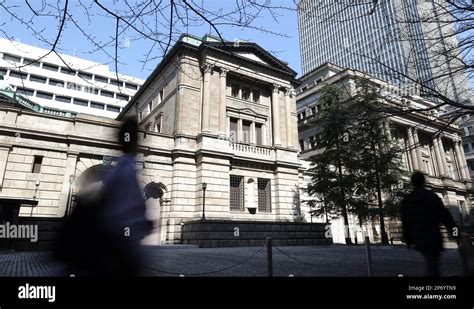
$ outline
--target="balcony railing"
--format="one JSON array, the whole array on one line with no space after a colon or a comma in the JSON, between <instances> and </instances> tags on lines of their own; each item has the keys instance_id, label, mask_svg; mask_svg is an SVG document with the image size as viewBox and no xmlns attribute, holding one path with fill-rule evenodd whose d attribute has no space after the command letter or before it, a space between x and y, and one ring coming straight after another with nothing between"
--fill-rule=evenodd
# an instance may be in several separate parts
<instances>
[{"instance_id":1,"label":"balcony railing","mask_svg":"<svg viewBox=\"0 0 474 309\"><path fill-rule=\"evenodd\" d=\"M254 158L272 160L274 157L274 153L272 149L270 149L262 147L254 146L246 144L242 144L230 142L230 146L231 146L233 150L235 155L248 157L252 157Z\"/></svg>"}]
</instances>

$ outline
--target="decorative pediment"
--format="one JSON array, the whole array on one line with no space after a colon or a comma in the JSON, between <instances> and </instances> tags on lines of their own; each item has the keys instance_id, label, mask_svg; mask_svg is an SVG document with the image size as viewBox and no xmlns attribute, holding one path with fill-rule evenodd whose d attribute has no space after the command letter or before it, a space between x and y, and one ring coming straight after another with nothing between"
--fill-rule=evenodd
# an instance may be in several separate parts
<instances>
[{"instance_id":1,"label":"decorative pediment","mask_svg":"<svg viewBox=\"0 0 474 309\"><path fill-rule=\"evenodd\" d=\"M293 77L298 74L290 68L286 62L280 60L264 49L255 43L247 42L206 42L200 45L201 49L207 48L228 54L228 55L236 57L250 61L256 64L262 65L278 71L283 72Z\"/></svg>"}]
</instances>

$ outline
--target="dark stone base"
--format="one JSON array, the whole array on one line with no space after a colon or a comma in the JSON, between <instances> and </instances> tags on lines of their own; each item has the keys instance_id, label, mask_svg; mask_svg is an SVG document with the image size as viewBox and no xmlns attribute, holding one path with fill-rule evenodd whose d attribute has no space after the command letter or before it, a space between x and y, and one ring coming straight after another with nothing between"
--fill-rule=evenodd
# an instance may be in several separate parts
<instances>
[{"instance_id":1,"label":"dark stone base","mask_svg":"<svg viewBox=\"0 0 474 309\"><path fill-rule=\"evenodd\" d=\"M61 230L61 228L64 222L64 218L54 218L32 217L18 217L18 225L38 225L38 242L32 242L28 239L14 239L13 249L16 251L48 251L54 249L55 242Z\"/></svg>"},{"instance_id":2,"label":"dark stone base","mask_svg":"<svg viewBox=\"0 0 474 309\"><path fill-rule=\"evenodd\" d=\"M308 223L286 222L269 222L229 221L199 220L199 221L184 222L181 231L181 243L186 244L197 245L202 248L217 247L230 247L263 246L267 237L271 237L274 246L297 246L328 245L332 244L332 238L325 238L325 223ZM234 235L236 231L237 227L239 236Z\"/></svg>"}]
</instances>

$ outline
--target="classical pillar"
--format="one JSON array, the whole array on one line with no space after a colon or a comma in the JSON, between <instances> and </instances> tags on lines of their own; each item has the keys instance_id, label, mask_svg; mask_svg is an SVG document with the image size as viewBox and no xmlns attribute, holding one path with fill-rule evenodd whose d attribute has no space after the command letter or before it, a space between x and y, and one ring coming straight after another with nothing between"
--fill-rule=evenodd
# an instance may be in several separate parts
<instances>
[{"instance_id":1,"label":"classical pillar","mask_svg":"<svg viewBox=\"0 0 474 309\"><path fill-rule=\"evenodd\" d=\"M251 135L250 142L252 145L256 145L256 129L255 122L252 121L251 123L250 134Z\"/></svg>"},{"instance_id":2,"label":"classical pillar","mask_svg":"<svg viewBox=\"0 0 474 309\"><path fill-rule=\"evenodd\" d=\"M218 129L219 135L223 135L224 137L227 133L226 126L227 121L226 120L226 77L228 70L223 68L220 68L219 89L219 108Z\"/></svg>"},{"instance_id":3,"label":"classical pillar","mask_svg":"<svg viewBox=\"0 0 474 309\"><path fill-rule=\"evenodd\" d=\"M183 88L181 84L182 84L183 80L183 66L184 66L181 58L179 58L178 63L178 64L181 69L177 70L176 102L175 103L175 113L176 117L175 122L175 134L179 134L183 133L184 129L184 123L185 121L183 115L185 114L183 108L184 110L183 103ZM138 115L138 110L137 113Z\"/></svg>"},{"instance_id":4,"label":"classical pillar","mask_svg":"<svg viewBox=\"0 0 474 309\"><path fill-rule=\"evenodd\" d=\"M433 142L433 146L435 154L437 165L438 176L441 176L445 174L444 169L444 165L443 167L441 153L439 148L438 139L436 138L431 142Z\"/></svg>"},{"instance_id":5,"label":"classical pillar","mask_svg":"<svg viewBox=\"0 0 474 309\"><path fill-rule=\"evenodd\" d=\"M279 102L278 98L279 94L279 90L280 86L275 84L273 85L272 100L272 108L273 138L273 145L280 145L281 147L280 133L280 129L279 108Z\"/></svg>"},{"instance_id":6,"label":"classical pillar","mask_svg":"<svg viewBox=\"0 0 474 309\"><path fill-rule=\"evenodd\" d=\"M72 189L71 187L72 185L70 181L71 176L75 177L76 166L77 162L78 154L76 153L67 153L67 158L66 162L65 171L63 178L61 192L59 202L59 216L61 217L65 215L66 209L68 205L70 209L70 205L69 204L71 198L70 193Z\"/></svg>"},{"instance_id":7,"label":"classical pillar","mask_svg":"<svg viewBox=\"0 0 474 309\"><path fill-rule=\"evenodd\" d=\"M413 129L413 137L415 145L415 153L417 158L419 169L420 171L428 173L426 172L428 172L425 168L424 164L423 163L421 152L421 143L419 142L418 131L418 130L415 126Z\"/></svg>"},{"instance_id":8,"label":"classical pillar","mask_svg":"<svg viewBox=\"0 0 474 309\"><path fill-rule=\"evenodd\" d=\"M460 145L460 141L453 140L454 145L455 155L457 163L459 174L460 179L467 179L467 175L465 173L464 167L466 166L467 162L463 161L463 159L461 153L462 151Z\"/></svg>"},{"instance_id":9,"label":"classical pillar","mask_svg":"<svg viewBox=\"0 0 474 309\"><path fill-rule=\"evenodd\" d=\"M449 171L446 160L446 155L442 141L442 136L440 135L437 140L440 153L441 163L443 167L444 173L444 175L448 176L449 175Z\"/></svg>"},{"instance_id":10,"label":"classical pillar","mask_svg":"<svg viewBox=\"0 0 474 309\"><path fill-rule=\"evenodd\" d=\"M213 66L209 64L205 64L202 66L204 74L203 82L202 111L202 132L210 132L210 91L211 75Z\"/></svg>"},{"instance_id":11,"label":"classical pillar","mask_svg":"<svg viewBox=\"0 0 474 309\"><path fill-rule=\"evenodd\" d=\"M408 146L412 163L412 170L417 171L419 171L418 159L416 155L416 153L414 149L415 145L414 144L414 140L413 136L412 129L410 126L407 130L408 136Z\"/></svg>"},{"instance_id":12,"label":"classical pillar","mask_svg":"<svg viewBox=\"0 0 474 309\"><path fill-rule=\"evenodd\" d=\"M243 123L242 119L239 118L238 121L237 138L237 142L241 143L242 141L243 143L243 137L244 139L243 132Z\"/></svg>"},{"instance_id":13,"label":"classical pillar","mask_svg":"<svg viewBox=\"0 0 474 309\"><path fill-rule=\"evenodd\" d=\"M8 160L8 158L11 148L11 146L7 145L0 145L0 192L2 191L3 187L5 173Z\"/></svg>"},{"instance_id":14,"label":"classical pillar","mask_svg":"<svg viewBox=\"0 0 474 309\"><path fill-rule=\"evenodd\" d=\"M466 176L465 180L466 179L469 180L471 179L470 175L470 171L469 166L466 159L463 147L462 146L462 140L458 143L460 143L459 148L460 146L460 152L462 160L463 164L464 162L463 169Z\"/></svg>"},{"instance_id":15,"label":"classical pillar","mask_svg":"<svg viewBox=\"0 0 474 309\"><path fill-rule=\"evenodd\" d=\"M292 140L293 136L292 132L291 111L291 103L292 89L288 89L285 89L284 99L285 109L285 114L286 134L286 146L290 149L293 145Z\"/></svg>"}]
</instances>

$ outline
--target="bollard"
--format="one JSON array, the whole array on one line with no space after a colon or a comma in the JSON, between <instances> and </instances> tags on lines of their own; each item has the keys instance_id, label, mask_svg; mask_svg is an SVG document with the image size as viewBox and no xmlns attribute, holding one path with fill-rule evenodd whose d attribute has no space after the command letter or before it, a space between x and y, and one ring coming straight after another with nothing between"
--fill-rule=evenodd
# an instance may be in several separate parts
<instances>
[{"instance_id":1,"label":"bollard","mask_svg":"<svg viewBox=\"0 0 474 309\"><path fill-rule=\"evenodd\" d=\"M372 277L372 263L371 256L370 245L370 241L368 236L365 237L366 255L368 271L368 277Z\"/></svg>"},{"instance_id":2,"label":"bollard","mask_svg":"<svg viewBox=\"0 0 474 309\"><path fill-rule=\"evenodd\" d=\"M268 237L267 239L266 237L267 255L267 261L268 273L268 277L273 277L273 266L272 247L272 238Z\"/></svg>"}]
</instances>

